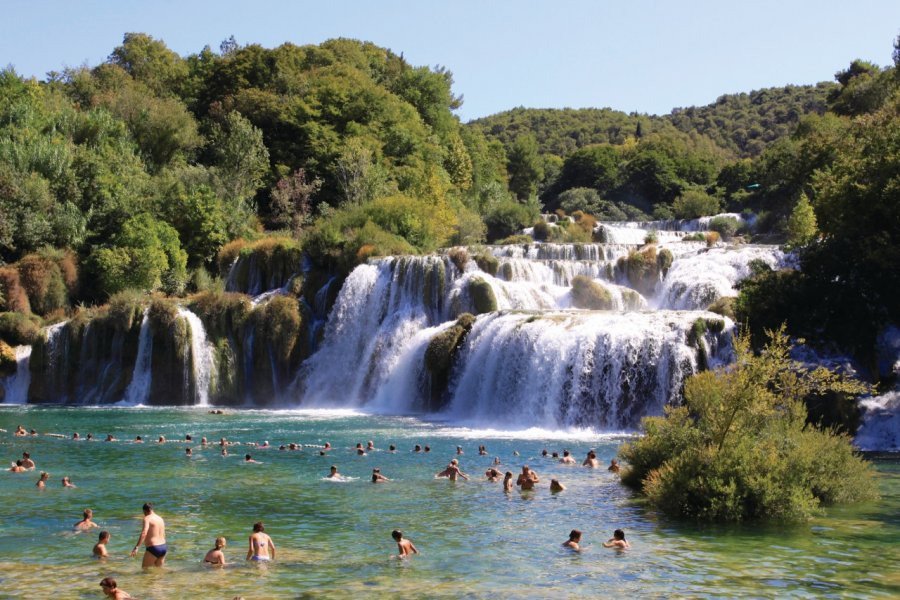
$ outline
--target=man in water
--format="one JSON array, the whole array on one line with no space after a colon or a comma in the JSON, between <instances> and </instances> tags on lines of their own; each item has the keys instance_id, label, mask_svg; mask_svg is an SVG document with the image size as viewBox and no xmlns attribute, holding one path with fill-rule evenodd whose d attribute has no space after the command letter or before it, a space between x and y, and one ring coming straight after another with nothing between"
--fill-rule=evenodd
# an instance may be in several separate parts
<instances>
[{"instance_id":1,"label":"man in water","mask_svg":"<svg viewBox=\"0 0 900 600\"><path fill-rule=\"evenodd\" d=\"M94 546L92 550L93 555L98 558L106 558L109 556L108 551L106 546L110 539L110 533L104 530L99 533L99 541Z\"/></svg>"},{"instance_id":2,"label":"man in water","mask_svg":"<svg viewBox=\"0 0 900 600\"><path fill-rule=\"evenodd\" d=\"M436 474L436 477L448 477L452 481L456 481L458 476L468 481L469 477L458 468L458 459L452 459L446 469Z\"/></svg>"},{"instance_id":3,"label":"man in water","mask_svg":"<svg viewBox=\"0 0 900 600\"><path fill-rule=\"evenodd\" d=\"M372 474L371 479L372 483L379 483L391 481L381 473L379 468L374 468Z\"/></svg>"},{"instance_id":4,"label":"man in water","mask_svg":"<svg viewBox=\"0 0 900 600\"><path fill-rule=\"evenodd\" d=\"M538 474L530 469L528 465L524 465L522 468L522 473L517 477L516 485L520 487L521 491L526 491L533 490L535 483L539 482Z\"/></svg>"},{"instance_id":5,"label":"man in water","mask_svg":"<svg viewBox=\"0 0 900 600\"><path fill-rule=\"evenodd\" d=\"M69 477L65 475L62 479L62 487L67 488L73 488L77 487L71 482Z\"/></svg>"},{"instance_id":6,"label":"man in water","mask_svg":"<svg viewBox=\"0 0 900 600\"><path fill-rule=\"evenodd\" d=\"M597 461L595 452L592 450L587 453L586 458L582 464L582 466L590 468L599 468L599 462Z\"/></svg>"},{"instance_id":7,"label":"man in water","mask_svg":"<svg viewBox=\"0 0 900 600\"><path fill-rule=\"evenodd\" d=\"M96 524L92 520L93 513L91 508L86 508L83 512L83 519L75 524L72 529L79 530L85 530L93 528L100 527Z\"/></svg>"},{"instance_id":8,"label":"man in water","mask_svg":"<svg viewBox=\"0 0 900 600\"><path fill-rule=\"evenodd\" d=\"M31 460L29 452L23 452L22 466L29 470L33 470L36 466L33 460Z\"/></svg>"},{"instance_id":9,"label":"man in water","mask_svg":"<svg viewBox=\"0 0 900 600\"><path fill-rule=\"evenodd\" d=\"M486 478L490 482L497 482L502 475L497 469L493 467L489 467L485 473Z\"/></svg>"},{"instance_id":10,"label":"man in water","mask_svg":"<svg viewBox=\"0 0 900 600\"><path fill-rule=\"evenodd\" d=\"M609 464L608 471L615 473L619 473L621 469L616 459L611 459L610 466Z\"/></svg>"},{"instance_id":11,"label":"man in water","mask_svg":"<svg viewBox=\"0 0 900 600\"><path fill-rule=\"evenodd\" d=\"M22 473L28 470L21 464L23 463L22 459L18 459L11 467L9 470L11 472L18 473Z\"/></svg>"},{"instance_id":12,"label":"man in water","mask_svg":"<svg viewBox=\"0 0 900 600\"><path fill-rule=\"evenodd\" d=\"M403 538L403 533L399 530L392 530L392 538L396 541L398 548L399 556L404 557L413 554L419 554L416 548L410 540Z\"/></svg>"},{"instance_id":13,"label":"man in water","mask_svg":"<svg viewBox=\"0 0 900 600\"><path fill-rule=\"evenodd\" d=\"M333 465L330 468L330 473L326 476L329 478L340 478L341 476L338 472L337 466Z\"/></svg>"},{"instance_id":14,"label":"man in water","mask_svg":"<svg viewBox=\"0 0 900 600\"><path fill-rule=\"evenodd\" d=\"M252 457L250 454L246 454L245 457L245 464L262 464L261 462L254 459Z\"/></svg>"},{"instance_id":15,"label":"man in water","mask_svg":"<svg viewBox=\"0 0 900 600\"><path fill-rule=\"evenodd\" d=\"M630 548L630 545L625 538L624 530L620 529L616 529L612 538L602 544L606 548L613 548L622 550L626 550Z\"/></svg>"},{"instance_id":16,"label":"man in water","mask_svg":"<svg viewBox=\"0 0 900 600\"><path fill-rule=\"evenodd\" d=\"M575 464L575 460L570 454L569 450L564 450L563 456L560 460L560 464Z\"/></svg>"},{"instance_id":17,"label":"man in water","mask_svg":"<svg viewBox=\"0 0 900 600\"><path fill-rule=\"evenodd\" d=\"M130 554L133 558L142 543L146 543L142 564L143 569L152 566L163 567L167 551L164 520L154 512L152 504L148 502L143 505L143 523L141 532L138 541Z\"/></svg>"}]
</instances>

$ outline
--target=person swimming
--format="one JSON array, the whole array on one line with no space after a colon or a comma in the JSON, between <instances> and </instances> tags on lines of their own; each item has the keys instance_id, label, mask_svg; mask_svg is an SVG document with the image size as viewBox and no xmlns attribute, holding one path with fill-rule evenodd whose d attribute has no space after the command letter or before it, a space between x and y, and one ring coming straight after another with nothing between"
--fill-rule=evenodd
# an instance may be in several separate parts
<instances>
[{"instance_id":1,"label":"person swimming","mask_svg":"<svg viewBox=\"0 0 900 600\"><path fill-rule=\"evenodd\" d=\"M613 534L612 538L602 544L606 548L613 548L623 550L630 549L630 544L625 538L625 532L621 529L616 529Z\"/></svg>"},{"instance_id":2,"label":"person swimming","mask_svg":"<svg viewBox=\"0 0 900 600\"><path fill-rule=\"evenodd\" d=\"M565 490L566 489L564 485L560 483L557 479L551 479L550 484L550 489L551 493L557 493Z\"/></svg>"},{"instance_id":3,"label":"person swimming","mask_svg":"<svg viewBox=\"0 0 900 600\"><path fill-rule=\"evenodd\" d=\"M596 458L596 453L592 450L588 452L585 460L583 461L582 466L590 468L596 468L600 465Z\"/></svg>"},{"instance_id":4,"label":"person swimming","mask_svg":"<svg viewBox=\"0 0 900 600\"><path fill-rule=\"evenodd\" d=\"M403 557L419 553L411 540L403 538L402 531L396 529L392 531L392 537L398 546L399 557Z\"/></svg>"},{"instance_id":5,"label":"person swimming","mask_svg":"<svg viewBox=\"0 0 900 600\"><path fill-rule=\"evenodd\" d=\"M39 479L35 486L39 489L44 489L46 486L46 482L49 480L50 474L46 472L42 471Z\"/></svg>"},{"instance_id":6,"label":"person swimming","mask_svg":"<svg viewBox=\"0 0 900 600\"><path fill-rule=\"evenodd\" d=\"M78 486L76 486L71 482L69 477L65 475L62 479L62 487L67 488L75 488Z\"/></svg>"},{"instance_id":7,"label":"person swimming","mask_svg":"<svg viewBox=\"0 0 900 600\"><path fill-rule=\"evenodd\" d=\"M270 536L265 533L263 522L258 522L253 525L253 532L249 537L249 546L246 559L258 562L268 562L275 559L275 546Z\"/></svg>"},{"instance_id":8,"label":"person swimming","mask_svg":"<svg viewBox=\"0 0 900 600\"><path fill-rule=\"evenodd\" d=\"M571 455L569 450L564 450L563 455L559 462L562 464L574 464L576 463L575 459Z\"/></svg>"},{"instance_id":9,"label":"person swimming","mask_svg":"<svg viewBox=\"0 0 900 600\"><path fill-rule=\"evenodd\" d=\"M23 452L22 457L23 455L22 462L22 466L29 470L35 469L35 465L34 461L30 458L30 454L27 452Z\"/></svg>"},{"instance_id":10,"label":"person swimming","mask_svg":"<svg viewBox=\"0 0 900 600\"><path fill-rule=\"evenodd\" d=\"M507 471L504 476L503 484L503 488L504 492L511 492L514 486L513 479L513 474L511 471Z\"/></svg>"},{"instance_id":11,"label":"person swimming","mask_svg":"<svg viewBox=\"0 0 900 600\"><path fill-rule=\"evenodd\" d=\"M333 464L330 468L330 473L326 476L329 478L340 478L342 477L338 472L338 468L334 465Z\"/></svg>"},{"instance_id":12,"label":"person swimming","mask_svg":"<svg viewBox=\"0 0 900 600\"><path fill-rule=\"evenodd\" d=\"M28 471L23 465L22 459L18 459L14 464L13 462L9 471L15 473L22 473Z\"/></svg>"},{"instance_id":13,"label":"person swimming","mask_svg":"<svg viewBox=\"0 0 900 600\"><path fill-rule=\"evenodd\" d=\"M226 545L226 539L223 537L217 537L215 540L215 547L206 553L203 563L217 566L226 566L226 560L222 550Z\"/></svg>"},{"instance_id":14,"label":"person swimming","mask_svg":"<svg viewBox=\"0 0 900 600\"><path fill-rule=\"evenodd\" d=\"M27 436L28 434L24 427L22 425L18 425L14 433L15 436Z\"/></svg>"},{"instance_id":15,"label":"person swimming","mask_svg":"<svg viewBox=\"0 0 900 600\"><path fill-rule=\"evenodd\" d=\"M572 529L569 535L569 539L561 545L570 549L581 552L580 543L582 536L582 532L576 529Z\"/></svg>"},{"instance_id":16,"label":"person swimming","mask_svg":"<svg viewBox=\"0 0 900 600\"><path fill-rule=\"evenodd\" d=\"M100 583L103 592L106 596L115 600L133 600L133 597L125 591L117 587L117 583L115 579L111 577L105 577Z\"/></svg>"},{"instance_id":17,"label":"person swimming","mask_svg":"<svg viewBox=\"0 0 900 600\"><path fill-rule=\"evenodd\" d=\"M381 473L379 468L374 468L372 473L371 480L372 483L380 483L390 481L390 479L386 477Z\"/></svg>"},{"instance_id":18,"label":"person swimming","mask_svg":"<svg viewBox=\"0 0 900 600\"><path fill-rule=\"evenodd\" d=\"M502 475L500 471L493 467L489 467L485 473L487 480L491 482L497 482Z\"/></svg>"},{"instance_id":19,"label":"person swimming","mask_svg":"<svg viewBox=\"0 0 900 600\"><path fill-rule=\"evenodd\" d=\"M193 455L192 450L192 448L188 447L189 448L185 448L185 454L187 457L191 457Z\"/></svg>"},{"instance_id":20,"label":"person swimming","mask_svg":"<svg viewBox=\"0 0 900 600\"><path fill-rule=\"evenodd\" d=\"M106 546L109 541L111 536L108 531L103 530L99 534L98 542L94 546L92 550L92 555L98 558L106 558L109 556L108 551Z\"/></svg>"},{"instance_id":21,"label":"person swimming","mask_svg":"<svg viewBox=\"0 0 900 600\"><path fill-rule=\"evenodd\" d=\"M609 472L618 473L622 470L616 459L611 459L608 469Z\"/></svg>"},{"instance_id":22,"label":"person swimming","mask_svg":"<svg viewBox=\"0 0 900 600\"><path fill-rule=\"evenodd\" d=\"M252 458L252 457L249 453L245 455L244 463L247 464L262 464L261 462L256 460Z\"/></svg>"}]
</instances>

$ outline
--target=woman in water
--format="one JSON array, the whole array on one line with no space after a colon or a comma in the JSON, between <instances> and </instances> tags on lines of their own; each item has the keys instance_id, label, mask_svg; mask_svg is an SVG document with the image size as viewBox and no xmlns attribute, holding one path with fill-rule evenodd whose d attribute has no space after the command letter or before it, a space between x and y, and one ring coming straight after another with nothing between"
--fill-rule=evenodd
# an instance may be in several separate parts
<instances>
[{"instance_id":1,"label":"woman in water","mask_svg":"<svg viewBox=\"0 0 900 600\"><path fill-rule=\"evenodd\" d=\"M513 475L511 471L507 471L504 476L503 485L504 492L512 492L514 485L514 483L512 479Z\"/></svg>"},{"instance_id":2,"label":"woman in water","mask_svg":"<svg viewBox=\"0 0 900 600\"><path fill-rule=\"evenodd\" d=\"M40 489L44 489L46 487L46 483L49 479L50 476L49 473L42 471L40 475L40 480L36 483L36 487Z\"/></svg>"},{"instance_id":3,"label":"woman in water","mask_svg":"<svg viewBox=\"0 0 900 600\"><path fill-rule=\"evenodd\" d=\"M223 537L217 537L215 540L215 547L207 553L204 559L204 564L209 564L215 566L226 566L226 561L222 550L226 545L226 539Z\"/></svg>"},{"instance_id":4,"label":"woman in water","mask_svg":"<svg viewBox=\"0 0 900 600\"><path fill-rule=\"evenodd\" d=\"M262 522L258 522L253 525L253 533L249 537L249 546L246 560L261 562L269 562L275 558L275 546L270 536L264 532L264 526Z\"/></svg>"}]
</instances>

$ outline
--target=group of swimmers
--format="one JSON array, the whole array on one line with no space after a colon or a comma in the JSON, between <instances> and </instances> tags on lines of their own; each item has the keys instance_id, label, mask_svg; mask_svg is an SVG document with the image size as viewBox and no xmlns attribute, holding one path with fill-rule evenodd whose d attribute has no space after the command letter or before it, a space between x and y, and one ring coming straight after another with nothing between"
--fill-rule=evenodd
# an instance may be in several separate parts
<instances>
[{"instance_id":1,"label":"group of swimmers","mask_svg":"<svg viewBox=\"0 0 900 600\"><path fill-rule=\"evenodd\" d=\"M133 558L143 543L144 549L142 568L163 567L168 550L165 538L165 522L153 509L152 504L146 503L143 507L142 529L137 542L130 554ZM540 481L539 475L526 464L514 482L511 470L503 474L496 468L503 463L496 457L485 473L486 481L495 482L502 480L502 489L509 493L517 486L524 492L532 491ZM262 522L256 522L249 538L246 561L269 562L275 558L275 544L265 530ZM225 537L217 537L213 548L206 553L202 563L212 566L223 566L227 563L223 551L227 543ZM458 458L454 458L435 477L456 481L461 478L468 481L470 477L461 470ZM416 546L397 529L391 534L398 547L398 556L403 557L418 553ZM101 583L104 593L110 598L127 599L132 597L118 587L114 578L106 577ZM104 530L99 533L98 542L93 546L92 553L97 558L109 557L107 546L111 538L110 532ZM301 450L305 447L315 447L323 457L334 449L328 441L321 445L291 443L278 446L279 450ZM616 529L612 538L602 544L604 548L630 549L623 530ZM544 449L540 456L571 465L578 464L569 450L551 453ZM13 472L23 472L35 469L35 464L28 452L23 452L22 459L17 460L9 470ZM581 551L582 531L573 528L563 546L575 551ZM74 529L87 530L100 527L93 521L92 509L85 509L82 520L75 524ZM353 451L361 457L376 450L374 442L369 440L367 444L357 443ZM599 468L596 452L590 449L581 465L590 468ZM372 468L371 483L381 483L391 481L379 468ZM223 456L228 456L228 447L241 444L222 437L218 442ZM550 490L553 494L566 490L565 486L556 479L550 479ZM13 435L19 437L40 435L33 429L27 432L20 424ZM36 487L45 488L50 476L47 472L42 471ZM413 453L431 453L431 446L415 444ZM244 444L263 449L273 448L267 441ZM618 462L612 458L608 468L610 472L617 473L621 470ZM336 465L332 465L327 478L341 478ZM70 439L91 441L95 438L90 433L83 439L76 431ZM250 453L245 453L243 462L259 464ZM76 487L66 475L62 480L62 487ZM485 445L479 445L478 453L483 456L488 454ZM204 447L213 445L203 436L199 446ZM109 433L104 440L110 442L120 441ZM194 444L193 436L187 434L183 442ZM157 440L159 444L170 442L162 434ZM138 435L131 443L144 443L142 436ZM392 443L387 452L396 453L397 449ZM456 455L464 454L462 447L456 446ZM67 438L60 434L48 433L50 437ZM193 452L190 446L184 452L190 457Z\"/></svg>"}]
</instances>

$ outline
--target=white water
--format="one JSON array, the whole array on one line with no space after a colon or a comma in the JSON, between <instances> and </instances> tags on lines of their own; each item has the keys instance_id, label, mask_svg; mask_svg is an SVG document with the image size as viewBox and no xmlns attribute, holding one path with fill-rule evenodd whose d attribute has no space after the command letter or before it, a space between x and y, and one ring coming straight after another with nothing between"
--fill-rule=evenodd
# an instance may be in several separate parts
<instances>
[{"instance_id":1,"label":"white water","mask_svg":"<svg viewBox=\"0 0 900 600\"><path fill-rule=\"evenodd\" d=\"M384 258L356 268L346 280L327 323L322 348L303 365L296 396L304 406L344 406L391 414L421 413L430 405L431 381L423 360L430 340L464 312L473 312L470 284L475 277L488 283L495 295L499 312L481 316L456 354L441 418L477 427L565 429L576 428L624 429L636 427L641 416L661 413L664 404L680 401L682 382L698 368L698 349L688 344L688 333L696 318L723 319L706 311L641 311L652 304L631 289L609 280L615 277L613 262L636 247L597 244L583 245L533 244L493 248L501 263L496 277L481 271L472 259L460 271L447 256ZM723 263L732 274L726 292L733 293L733 282L748 271L745 264L764 251L718 251L698 261L702 245L677 242L673 266L685 260L685 273ZM609 290L617 307L612 311L572 311L570 281L577 274L589 276ZM713 362L729 359L730 321L722 334L708 333L702 342ZM701 276L685 282L685 289L706 284Z\"/></svg>"},{"instance_id":2,"label":"white water","mask_svg":"<svg viewBox=\"0 0 900 600\"><path fill-rule=\"evenodd\" d=\"M15 374L3 379L4 395L3 403L8 405L13 404L23 404L27 403L29 386L31 381L31 374L29 368L29 363L32 350L32 346L15 346L15 352L17 365L17 369Z\"/></svg>"},{"instance_id":3,"label":"white water","mask_svg":"<svg viewBox=\"0 0 900 600\"><path fill-rule=\"evenodd\" d=\"M214 365L214 350L212 346L207 340L205 329L201 320L197 315L186 309L182 308L178 311L180 317L187 321L191 332L191 355L190 360L195 392L195 405L202 406L209 406L209 395ZM186 380L184 389L190 389L190 384Z\"/></svg>"},{"instance_id":4,"label":"white water","mask_svg":"<svg viewBox=\"0 0 900 600\"><path fill-rule=\"evenodd\" d=\"M145 308L140 328L138 350L132 377L121 404L132 406L144 404L149 397L151 388L152 374L151 368L153 340L149 319L149 310Z\"/></svg>"},{"instance_id":5,"label":"white water","mask_svg":"<svg viewBox=\"0 0 900 600\"><path fill-rule=\"evenodd\" d=\"M863 423L857 433L855 440L856 447L863 450L900 451L900 391L894 391L883 395L863 400L859 403L864 410Z\"/></svg>"}]
</instances>

